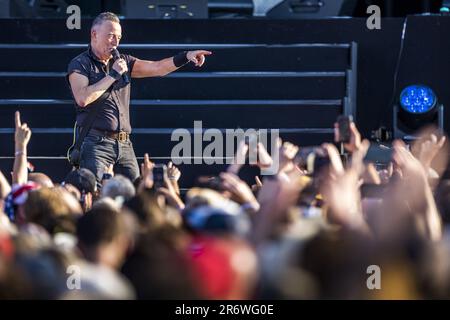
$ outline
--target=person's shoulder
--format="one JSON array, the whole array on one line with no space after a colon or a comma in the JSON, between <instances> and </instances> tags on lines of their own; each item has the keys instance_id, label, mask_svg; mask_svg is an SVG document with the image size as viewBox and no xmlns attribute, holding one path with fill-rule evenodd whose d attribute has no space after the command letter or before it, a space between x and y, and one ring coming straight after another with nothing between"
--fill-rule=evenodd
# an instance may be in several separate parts
<instances>
[{"instance_id":1,"label":"person's shoulder","mask_svg":"<svg viewBox=\"0 0 450 320\"><path fill-rule=\"evenodd\" d=\"M69 63L69 64L76 63L80 63L85 64L90 63L90 60L88 50L86 50L84 51L72 59Z\"/></svg>"},{"instance_id":2,"label":"person's shoulder","mask_svg":"<svg viewBox=\"0 0 450 320\"><path fill-rule=\"evenodd\" d=\"M92 65L93 63L90 58L88 50L86 50L75 57L68 63L67 70L67 76L71 74L72 72L76 71L81 74L86 76L89 77L90 70L92 70Z\"/></svg>"}]
</instances>

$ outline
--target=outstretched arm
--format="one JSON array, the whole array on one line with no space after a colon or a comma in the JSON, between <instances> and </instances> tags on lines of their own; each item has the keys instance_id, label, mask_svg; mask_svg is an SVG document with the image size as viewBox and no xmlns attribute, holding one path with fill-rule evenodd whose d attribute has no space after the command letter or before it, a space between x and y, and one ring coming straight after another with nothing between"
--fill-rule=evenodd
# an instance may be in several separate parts
<instances>
[{"instance_id":1,"label":"outstretched arm","mask_svg":"<svg viewBox=\"0 0 450 320\"><path fill-rule=\"evenodd\" d=\"M13 171L12 184L22 184L26 183L28 179L27 164L27 146L30 140L31 135L31 131L26 123L22 123L20 117L19 111L16 111L15 116L15 157Z\"/></svg>"},{"instance_id":2,"label":"outstretched arm","mask_svg":"<svg viewBox=\"0 0 450 320\"><path fill-rule=\"evenodd\" d=\"M164 76L170 73L175 71L185 64L189 62L193 62L197 67L202 67L206 59L205 56L213 54L212 52L203 50L197 50L195 51L190 51L186 52L185 56L180 56L167 58L159 61L155 61L143 60L137 59L133 67L131 75L134 78L155 77L160 76Z\"/></svg>"}]
</instances>

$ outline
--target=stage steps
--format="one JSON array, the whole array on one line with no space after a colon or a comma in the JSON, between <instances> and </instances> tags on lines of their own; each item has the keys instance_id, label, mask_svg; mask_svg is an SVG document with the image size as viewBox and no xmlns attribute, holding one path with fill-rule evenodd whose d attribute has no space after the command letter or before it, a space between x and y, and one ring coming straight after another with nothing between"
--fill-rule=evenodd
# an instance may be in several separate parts
<instances>
[{"instance_id":1,"label":"stage steps","mask_svg":"<svg viewBox=\"0 0 450 320\"><path fill-rule=\"evenodd\" d=\"M120 48L122 52L131 54L143 59L155 60L173 55L181 50L191 50L201 48L213 51L204 68L187 67L164 78L133 79L130 114L133 131L132 139L136 153L140 160L146 151L158 162L168 162L172 148L177 142L171 141L171 132L178 128L192 129L195 121L202 121L203 129L216 128L223 130L230 128L279 129L282 138L301 145L314 145L333 140L333 122L340 113L356 115L356 83L357 45L353 43L334 44L314 43L296 43L279 45L239 43L235 44L199 43L195 44L169 43L152 44L134 43L123 43ZM48 172L56 181L61 181L70 168L64 157L67 148L71 143L71 135L75 113L71 95L65 79L65 69L72 58L86 49L86 45L65 43L45 44L24 43L20 44L2 43L0 49L5 58L0 60L0 165L2 172L8 172L12 169L13 154L14 110L20 110L23 119L33 130L29 151L29 158L38 171ZM226 165L200 165L188 164L180 166L183 171L181 184L186 187L192 186L196 174L216 174Z\"/></svg>"}]
</instances>

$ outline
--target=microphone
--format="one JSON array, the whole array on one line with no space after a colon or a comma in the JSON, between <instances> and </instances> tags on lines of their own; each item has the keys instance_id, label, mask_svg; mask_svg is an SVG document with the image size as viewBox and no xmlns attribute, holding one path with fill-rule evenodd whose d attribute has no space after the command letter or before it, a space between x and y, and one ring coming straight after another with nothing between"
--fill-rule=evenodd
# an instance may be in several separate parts
<instances>
[{"instance_id":1,"label":"microphone","mask_svg":"<svg viewBox=\"0 0 450 320\"><path fill-rule=\"evenodd\" d=\"M119 51L115 48L114 47L111 51L112 55L114 60L120 59L120 55ZM126 72L122 74L123 79L126 84L128 84L130 81L127 72Z\"/></svg>"}]
</instances>

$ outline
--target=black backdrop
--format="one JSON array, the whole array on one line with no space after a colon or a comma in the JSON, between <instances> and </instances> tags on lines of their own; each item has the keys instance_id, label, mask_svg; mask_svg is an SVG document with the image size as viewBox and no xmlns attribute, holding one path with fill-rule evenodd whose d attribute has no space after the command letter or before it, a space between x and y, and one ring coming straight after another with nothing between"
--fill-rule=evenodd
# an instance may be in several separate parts
<instances>
[{"instance_id":1,"label":"black backdrop","mask_svg":"<svg viewBox=\"0 0 450 320\"><path fill-rule=\"evenodd\" d=\"M382 18L382 30L367 30L366 19L360 18L323 20L285 20L281 21L255 20L169 20L123 20L123 43L262 43L273 44L296 43L339 43L355 41L359 44L358 87L358 108L357 119L364 136L381 124L390 126L392 121L392 107L390 103L392 95L394 70L396 64L404 18ZM430 85L447 108L450 104L449 76L450 64L450 17L434 16L409 16L403 54L400 66L398 80L398 92L404 86L411 83L422 83ZM0 29L9 31L0 33L0 43L85 43L89 37L90 20L82 20L82 30L69 31L65 26L65 20L51 19L37 19L35 20L0 20ZM449 131L448 120L445 128Z\"/></svg>"}]
</instances>

